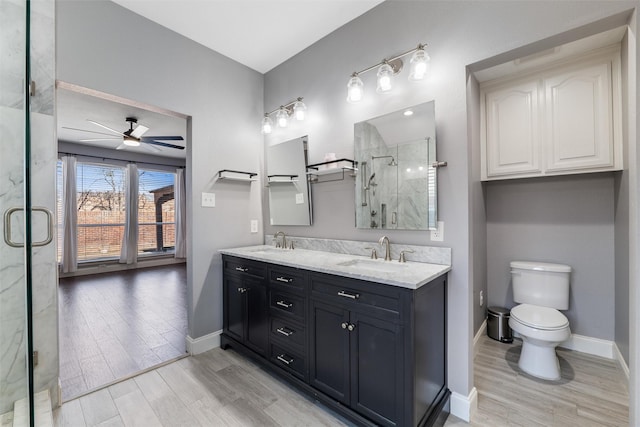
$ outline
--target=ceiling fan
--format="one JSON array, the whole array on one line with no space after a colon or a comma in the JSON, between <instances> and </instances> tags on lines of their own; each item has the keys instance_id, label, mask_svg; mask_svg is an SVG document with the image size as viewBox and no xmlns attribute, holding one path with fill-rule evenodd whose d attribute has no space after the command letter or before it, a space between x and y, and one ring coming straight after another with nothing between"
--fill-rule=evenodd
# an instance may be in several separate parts
<instances>
[{"instance_id":1,"label":"ceiling fan","mask_svg":"<svg viewBox=\"0 0 640 427\"><path fill-rule=\"evenodd\" d=\"M143 145L156 151L161 151L155 146L159 146L183 150L185 147L169 143L164 141L180 141L184 140L182 136L142 136L150 129L142 125L137 125L137 119L133 117L128 117L124 120L129 124L129 128L123 132L118 131L110 127L95 121L88 119L86 120L95 125L103 128L111 132L110 134L73 128L63 127L67 129L112 136L109 138L98 138L82 139L78 141L85 142L105 141L114 140L122 140L123 142L115 149L125 149L127 146L134 147L140 146L141 142L146 145ZM118 137L113 137L112 134L118 135ZM134 128L134 123L137 126Z\"/></svg>"}]
</instances>

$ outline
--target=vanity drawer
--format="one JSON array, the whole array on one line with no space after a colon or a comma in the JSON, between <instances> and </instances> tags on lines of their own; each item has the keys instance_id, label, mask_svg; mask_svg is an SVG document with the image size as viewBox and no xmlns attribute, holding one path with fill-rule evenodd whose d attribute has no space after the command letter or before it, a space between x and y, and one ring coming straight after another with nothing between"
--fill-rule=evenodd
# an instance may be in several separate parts
<instances>
[{"instance_id":1,"label":"vanity drawer","mask_svg":"<svg viewBox=\"0 0 640 427\"><path fill-rule=\"evenodd\" d=\"M303 380L306 380L306 359L295 352L287 350L280 346L272 343L271 348L270 359L275 365L279 366L287 371Z\"/></svg>"},{"instance_id":2,"label":"vanity drawer","mask_svg":"<svg viewBox=\"0 0 640 427\"><path fill-rule=\"evenodd\" d=\"M292 346L299 348L300 350L304 348L306 332L306 329L302 326L297 326L297 325L272 316L270 323L271 336L278 341L282 342L283 344L287 344L287 347Z\"/></svg>"},{"instance_id":3,"label":"vanity drawer","mask_svg":"<svg viewBox=\"0 0 640 427\"><path fill-rule=\"evenodd\" d=\"M368 310L375 309L393 317L399 316L400 306L401 306L400 293L395 287L371 282L367 282L354 279L338 278L335 276L314 274L310 276L310 280L312 292L312 296L317 297L334 302L338 302L353 307L360 307Z\"/></svg>"},{"instance_id":4,"label":"vanity drawer","mask_svg":"<svg viewBox=\"0 0 640 427\"><path fill-rule=\"evenodd\" d=\"M281 315L292 317L300 321L304 321L305 307L305 301L303 297L286 292L283 292L272 288L270 291L270 303L271 311Z\"/></svg>"},{"instance_id":5,"label":"vanity drawer","mask_svg":"<svg viewBox=\"0 0 640 427\"><path fill-rule=\"evenodd\" d=\"M292 268L290 268L279 266L270 266L269 273L270 282L284 287L293 292L303 292L307 281L307 276L306 272Z\"/></svg>"},{"instance_id":6,"label":"vanity drawer","mask_svg":"<svg viewBox=\"0 0 640 427\"><path fill-rule=\"evenodd\" d=\"M255 261L235 257L223 256L223 267L225 271L230 273L248 275L262 279L266 278L267 272L266 264Z\"/></svg>"}]
</instances>

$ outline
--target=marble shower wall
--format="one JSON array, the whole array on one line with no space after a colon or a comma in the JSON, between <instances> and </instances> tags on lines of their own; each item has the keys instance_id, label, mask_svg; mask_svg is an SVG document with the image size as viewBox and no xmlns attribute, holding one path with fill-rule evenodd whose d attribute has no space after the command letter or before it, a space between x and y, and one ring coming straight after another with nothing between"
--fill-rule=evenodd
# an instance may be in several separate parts
<instances>
[{"instance_id":1,"label":"marble shower wall","mask_svg":"<svg viewBox=\"0 0 640 427\"><path fill-rule=\"evenodd\" d=\"M3 57L0 67L1 84L0 97L0 137L3 142L0 146L0 211L5 212L7 208L24 206L24 101L23 97L24 43L25 32L24 19L24 0L3 0L0 4L0 51ZM31 57L32 79L36 84L36 93L31 102L31 175L32 205L55 211L55 171L57 156L54 115L55 47L54 0L36 0L31 2ZM0 414L11 410L15 400L25 398L27 393L25 294L24 254L22 249L9 247L3 240L0 244L0 364ZM51 244L32 250L33 316L34 350L39 351L39 364L34 370L35 391L50 389L53 405L57 404L58 389L57 272L55 239ZM45 240L47 233L47 220L43 214L35 213L33 219L33 241ZM21 243L24 239L22 231L24 225L22 213L12 215L12 239Z\"/></svg>"}]
</instances>

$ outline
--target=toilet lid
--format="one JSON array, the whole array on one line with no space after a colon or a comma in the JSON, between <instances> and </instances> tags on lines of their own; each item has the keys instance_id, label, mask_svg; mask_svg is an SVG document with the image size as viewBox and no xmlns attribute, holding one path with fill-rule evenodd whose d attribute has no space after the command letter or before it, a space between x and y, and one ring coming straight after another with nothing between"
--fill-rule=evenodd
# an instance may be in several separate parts
<instances>
[{"instance_id":1,"label":"toilet lid","mask_svg":"<svg viewBox=\"0 0 640 427\"><path fill-rule=\"evenodd\" d=\"M555 309L547 307L538 306L527 304L521 304L511 309L510 316L519 322L527 326L538 329L551 330L563 329L569 325L569 321L562 313Z\"/></svg>"}]
</instances>

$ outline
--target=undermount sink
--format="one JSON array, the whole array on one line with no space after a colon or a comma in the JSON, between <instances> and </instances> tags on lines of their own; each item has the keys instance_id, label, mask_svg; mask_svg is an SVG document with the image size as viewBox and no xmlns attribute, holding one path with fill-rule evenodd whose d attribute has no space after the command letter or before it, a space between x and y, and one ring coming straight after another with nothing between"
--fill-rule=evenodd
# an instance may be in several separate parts
<instances>
[{"instance_id":1,"label":"undermount sink","mask_svg":"<svg viewBox=\"0 0 640 427\"><path fill-rule=\"evenodd\" d=\"M335 265L346 267L353 267L359 269L374 271L379 272L397 272L407 268L407 265L396 261L388 261L368 259L356 259L338 263Z\"/></svg>"},{"instance_id":2,"label":"undermount sink","mask_svg":"<svg viewBox=\"0 0 640 427\"><path fill-rule=\"evenodd\" d=\"M253 254L263 255L266 254L274 254L278 253L279 254L289 252L289 251L290 250L271 247L267 247L263 248L258 248L253 250L247 251Z\"/></svg>"}]
</instances>

